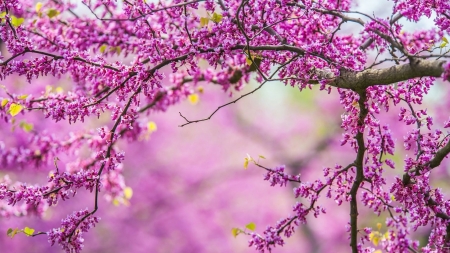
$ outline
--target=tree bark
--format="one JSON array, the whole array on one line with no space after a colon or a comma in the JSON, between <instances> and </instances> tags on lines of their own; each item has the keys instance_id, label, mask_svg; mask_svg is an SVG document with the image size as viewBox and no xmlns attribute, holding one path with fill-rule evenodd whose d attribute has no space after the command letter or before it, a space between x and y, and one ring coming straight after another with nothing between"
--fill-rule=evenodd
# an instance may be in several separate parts
<instances>
[{"instance_id":1,"label":"tree bark","mask_svg":"<svg viewBox=\"0 0 450 253\"><path fill-rule=\"evenodd\" d=\"M341 75L339 77L335 78L328 84L335 87L356 90L362 90L370 86L377 85L387 85L406 80L419 77L441 77L444 71L443 65L447 61L439 60L416 60L412 63L407 63L402 65L398 65L382 69L369 69L359 72L345 71L341 71Z\"/></svg>"}]
</instances>

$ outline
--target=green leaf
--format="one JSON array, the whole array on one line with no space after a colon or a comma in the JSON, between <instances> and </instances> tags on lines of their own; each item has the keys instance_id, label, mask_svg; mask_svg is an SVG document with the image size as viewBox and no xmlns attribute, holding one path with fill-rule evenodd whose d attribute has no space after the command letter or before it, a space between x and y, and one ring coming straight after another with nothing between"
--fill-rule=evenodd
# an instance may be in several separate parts
<instances>
[{"instance_id":1,"label":"green leaf","mask_svg":"<svg viewBox=\"0 0 450 253\"><path fill-rule=\"evenodd\" d=\"M12 15L11 18L11 23L14 27L18 27L19 26L24 22L24 18L18 18Z\"/></svg>"},{"instance_id":2,"label":"green leaf","mask_svg":"<svg viewBox=\"0 0 450 253\"><path fill-rule=\"evenodd\" d=\"M202 27L207 26L209 22L209 18L205 17L201 17L200 20L200 26Z\"/></svg>"},{"instance_id":3,"label":"green leaf","mask_svg":"<svg viewBox=\"0 0 450 253\"><path fill-rule=\"evenodd\" d=\"M118 56L119 54L120 56L121 51L121 47L120 46L116 46L115 49L115 50Z\"/></svg>"},{"instance_id":4,"label":"green leaf","mask_svg":"<svg viewBox=\"0 0 450 253\"><path fill-rule=\"evenodd\" d=\"M252 222L248 224L247 223L246 228L252 231L253 231L257 228L256 227L255 223Z\"/></svg>"},{"instance_id":5,"label":"green leaf","mask_svg":"<svg viewBox=\"0 0 450 253\"><path fill-rule=\"evenodd\" d=\"M251 59L247 57L246 60L247 65L249 65L249 66L253 63Z\"/></svg>"},{"instance_id":6,"label":"green leaf","mask_svg":"<svg viewBox=\"0 0 450 253\"><path fill-rule=\"evenodd\" d=\"M237 235L242 231L238 228L232 228L232 234L236 239Z\"/></svg>"},{"instance_id":7,"label":"green leaf","mask_svg":"<svg viewBox=\"0 0 450 253\"><path fill-rule=\"evenodd\" d=\"M107 48L107 45L106 44L102 44L104 45L100 46L99 51L102 53L104 53Z\"/></svg>"},{"instance_id":8,"label":"green leaf","mask_svg":"<svg viewBox=\"0 0 450 253\"><path fill-rule=\"evenodd\" d=\"M253 63L251 65L249 69L250 72L256 71L259 67L262 61L262 58L258 57L254 57L253 59ZM249 61L251 62L249 59L247 62Z\"/></svg>"},{"instance_id":9,"label":"green leaf","mask_svg":"<svg viewBox=\"0 0 450 253\"><path fill-rule=\"evenodd\" d=\"M31 228L27 227L26 226L23 230L24 233L28 236L32 236L35 230Z\"/></svg>"},{"instance_id":10,"label":"green leaf","mask_svg":"<svg viewBox=\"0 0 450 253\"><path fill-rule=\"evenodd\" d=\"M229 78L228 81L232 84L238 83L241 78L242 78L243 74L241 70L239 69L235 69L233 73Z\"/></svg>"},{"instance_id":11,"label":"green leaf","mask_svg":"<svg viewBox=\"0 0 450 253\"><path fill-rule=\"evenodd\" d=\"M211 19L214 23L220 23L223 17L221 14L218 14L214 12Z\"/></svg>"},{"instance_id":12,"label":"green leaf","mask_svg":"<svg viewBox=\"0 0 450 253\"><path fill-rule=\"evenodd\" d=\"M20 126L25 132L30 132L32 131L34 127L33 124L28 123L24 122L22 122L21 121Z\"/></svg>"},{"instance_id":13,"label":"green leaf","mask_svg":"<svg viewBox=\"0 0 450 253\"><path fill-rule=\"evenodd\" d=\"M443 37L442 39L445 43L449 43L449 42L446 37Z\"/></svg>"},{"instance_id":14,"label":"green leaf","mask_svg":"<svg viewBox=\"0 0 450 253\"><path fill-rule=\"evenodd\" d=\"M10 105L9 112L11 115L11 116L15 116L22 111L23 108L22 105L14 103L13 103Z\"/></svg>"},{"instance_id":15,"label":"green leaf","mask_svg":"<svg viewBox=\"0 0 450 253\"><path fill-rule=\"evenodd\" d=\"M51 9L47 12L47 16L50 18L52 18L60 14L61 13L57 10L55 9Z\"/></svg>"},{"instance_id":16,"label":"green leaf","mask_svg":"<svg viewBox=\"0 0 450 253\"><path fill-rule=\"evenodd\" d=\"M260 155L259 156L260 158L265 159L266 159L264 156Z\"/></svg>"},{"instance_id":17,"label":"green leaf","mask_svg":"<svg viewBox=\"0 0 450 253\"><path fill-rule=\"evenodd\" d=\"M13 228L9 228L7 231L7 236L11 237L12 238L18 233L20 232L18 228L12 229Z\"/></svg>"}]
</instances>

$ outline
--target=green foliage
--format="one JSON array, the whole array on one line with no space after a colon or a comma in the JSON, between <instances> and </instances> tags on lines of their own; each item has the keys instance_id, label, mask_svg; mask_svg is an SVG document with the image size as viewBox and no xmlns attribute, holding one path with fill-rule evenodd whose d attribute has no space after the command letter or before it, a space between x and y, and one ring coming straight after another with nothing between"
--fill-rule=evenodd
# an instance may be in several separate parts
<instances>
[{"instance_id":1,"label":"green foliage","mask_svg":"<svg viewBox=\"0 0 450 253\"><path fill-rule=\"evenodd\" d=\"M23 233L28 236L32 236L34 233L35 229L29 228L30 227L26 227L23 229Z\"/></svg>"},{"instance_id":2,"label":"green foliage","mask_svg":"<svg viewBox=\"0 0 450 253\"><path fill-rule=\"evenodd\" d=\"M30 132L32 131L34 127L33 124L25 122L26 121L21 121L19 125L21 129L22 128L25 132Z\"/></svg>"},{"instance_id":3,"label":"green foliage","mask_svg":"<svg viewBox=\"0 0 450 253\"><path fill-rule=\"evenodd\" d=\"M47 16L50 18L52 18L57 16L61 13L57 10L55 9L51 9L47 12Z\"/></svg>"},{"instance_id":4,"label":"green foliage","mask_svg":"<svg viewBox=\"0 0 450 253\"><path fill-rule=\"evenodd\" d=\"M242 232L239 228L232 228L232 235L236 238L238 234Z\"/></svg>"},{"instance_id":5,"label":"green foliage","mask_svg":"<svg viewBox=\"0 0 450 253\"><path fill-rule=\"evenodd\" d=\"M220 23L223 17L222 15L215 12L214 12L212 16L211 21L213 21L215 23Z\"/></svg>"},{"instance_id":6,"label":"green foliage","mask_svg":"<svg viewBox=\"0 0 450 253\"><path fill-rule=\"evenodd\" d=\"M18 27L19 26L24 22L24 18L18 18L13 15L11 15L11 23L14 27Z\"/></svg>"},{"instance_id":7,"label":"green foliage","mask_svg":"<svg viewBox=\"0 0 450 253\"><path fill-rule=\"evenodd\" d=\"M102 53L104 53L107 48L107 45L106 44L102 44L104 45L100 46L99 51Z\"/></svg>"},{"instance_id":8,"label":"green foliage","mask_svg":"<svg viewBox=\"0 0 450 253\"><path fill-rule=\"evenodd\" d=\"M201 17L200 20L200 26L202 27L207 26L209 22L209 18L205 17Z\"/></svg>"},{"instance_id":9,"label":"green foliage","mask_svg":"<svg viewBox=\"0 0 450 253\"><path fill-rule=\"evenodd\" d=\"M248 229L252 231L255 231L256 227L255 223L251 222L247 224L246 227Z\"/></svg>"},{"instance_id":10,"label":"green foliage","mask_svg":"<svg viewBox=\"0 0 450 253\"><path fill-rule=\"evenodd\" d=\"M19 104L13 103L10 105L9 112L11 116L15 116L21 112L23 108L23 106Z\"/></svg>"}]
</instances>

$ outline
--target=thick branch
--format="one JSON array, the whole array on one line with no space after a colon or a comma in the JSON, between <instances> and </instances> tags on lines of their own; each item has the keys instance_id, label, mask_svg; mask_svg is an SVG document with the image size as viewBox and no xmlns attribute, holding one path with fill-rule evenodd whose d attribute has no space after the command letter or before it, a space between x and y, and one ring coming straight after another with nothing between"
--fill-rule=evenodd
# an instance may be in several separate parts
<instances>
[{"instance_id":1,"label":"thick branch","mask_svg":"<svg viewBox=\"0 0 450 253\"><path fill-rule=\"evenodd\" d=\"M350 206L350 223L351 229L350 244L353 253L358 253L357 242L358 227L357 222L358 214L357 197L357 193L364 178L363 162L366 148L364 141L364 133L359 131L362 129L358 129L358 132L355 137L357 141L358 145L357 156L354 163L356 168L356 176L351 189L349 193L351 195ZM360 107L360 110L358 122L358 128L363 128L365 119L368 113L365 103L366 99L366 92L364 91L360 93L360 97L358 103Z\"/></svg>"},{"instance_id":2,"label":"thick branch","mask_svg":"<svg viewBox=\"0 0 450 253\"><path fill-rule=\"evenodd\" d=\"M412 63L404 64L382 69L369 69L359 72L354 72L343 70L340 76L329 83L330 86L356 90L363 90L369 86L380 85L387 85L402 81L408 80L413 78L430 76L428 77L440 77L444 71L443 65L446 61L432 60L417 60Z\"/></svg>"}]
</instances>

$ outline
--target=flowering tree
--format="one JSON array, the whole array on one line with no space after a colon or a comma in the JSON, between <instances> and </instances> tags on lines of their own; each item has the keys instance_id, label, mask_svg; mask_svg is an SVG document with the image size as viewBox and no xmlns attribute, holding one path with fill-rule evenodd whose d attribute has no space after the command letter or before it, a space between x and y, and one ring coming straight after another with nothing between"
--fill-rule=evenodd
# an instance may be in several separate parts
<instances>
[{"instance_id":1,"label":"flowering tree","mask_svg":"<svg viewBox=\"0 0 450 253\"><path fill-rule=\"evenodd\" d=\"M183 122L182 127L212 119L223 108L255 92L269 82L278 81L302 90L317 87L331 96L338 94L343 109L341 147L335 147L351 153L348 161L336 161L336 166L323 168L323 175L309 183L300 175L287 173L285 166L270 168L262 163L264 157L246 156L244 166L253 164L267 171L265 178L272 186L294 184L294 196L299 199L291 214L261 233L256 233L253 223L232 230L234 235L247 234L250 238L250 245L263 253L279 246L312 216L316 217L326 212L321 198L333 199L339 206L349 206L348 238L352 252L373 252L372 244L379 245L387 252L448 252L450 244L450 201L445 199L443 191L432 184L432 176L440 171L450 150L449 134L443 129L450 126L447 113L437 112L433 115L422 104L424 96L440 76L445 82L450 80L446 32L450 32L450 1L394 1L394 7L387 18L354 11L351 0L306 1L266 0L220 1L84 1L80 4L55 0L42 2L5 0L0 3L0 34L8 53L1 56L0 79L8 81L2 86L0 116L4 121L2 128L22 128L22 132L10 135L4 132L0 148L1 168L5 170L19 167L29 171L37 167L53 168L46 181L36 185L12 181L6 176L0 180L0 213L2 217L40 215L59 202L72 200L79 189L86 188L92 193L93 205L91 209L77 210L62 220L61 225L44 233L28 227L8 229L7 234L11 237L20 232L30 236L47 236L51 244L60 244L66 252L80 252L83 245L83 235L98 223L99 195L114 203L126 203L132 194L132 189L126 186L122 172L125 155L119 144L147 138L158 126L148 118L186 99L195 104L203 90L199 83L216 85L231 94L242 89L252 76L260 83L258 87L214 109L204 118L192 119L180 113ZM386 233L363 227L359 213L363 205L380 215L386 213ZM38 131L31 122L44 114L46 121L74 124L79 129L63 126L67 133ZM435 27L427 30L403 31L401 20L415 22L432 16ZM414 237L414 232L421 227L432 227L427 242L422 245ZM14 86L9 77L25 76L29 83L24 91ZM102 126L90 129L83 121L96 117ZM361 27L357 33L347 34L345 29L351 23ZM58 87L46 86L44 76L52 76ZM403 155L404 165L394 162L399 153ZM389 173L388 167L402 173ZM396 114L396 122L388 117Z\"/></svg>"}]
</instances>

